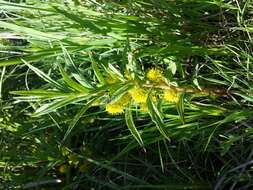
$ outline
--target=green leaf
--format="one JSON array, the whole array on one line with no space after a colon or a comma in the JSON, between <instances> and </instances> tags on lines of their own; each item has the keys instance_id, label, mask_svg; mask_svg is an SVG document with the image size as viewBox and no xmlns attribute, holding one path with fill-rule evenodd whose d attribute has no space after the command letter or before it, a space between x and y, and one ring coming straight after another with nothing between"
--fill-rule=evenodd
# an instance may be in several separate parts
<instances>
[{"instance_id":1,"label":"green leaf","mask_svg":"<svg viewBox=\"0 0 253 190\"><path fill-rule=\"evenodd\" d=\"M111 64L109 64L109 68L111 68L106 72L112 73L110 74L116 75L119 80L124 81L125 80L124 77L120 71L115 67Z\"/></svg>"},{"instance_id":2,"label":"green leaf","mask_svg":"<svg viewBox=\"0 0 253 190\"><path fill-rule=\"evenodd\" d=\"M160 161L160 165L161 165L162 172L164 172L164 166L163 159L162 155L159 141L157 142L158 148L158 153Z\"/></svg>"},{"instance_id":3,"label":"green leaf","mask_svg":"<svg viewBox=\"0 0 253 190\"><path fill-rule=\"evenodd\" d=\"M0 82L0 101L2 97L2 89L4 81L4 76L6 71L6 67L3 67L1 71Z\"/></svg>"},{"instance_id":4,"label":"green leaf","mask_svg":"<svg viewBox=\"0 0 253 190\"><path fill-rule=\"evenodd\" d=\"M184 114L184 93L181 93L180 96L179 100L176 105L177 111L183 124L185 123Z\"/></svg>"},{"instance_id":5,"label":"green leaf","mask_svg":"<svg viewBox=\"0 0 253 190\"><path fill-rule=\"evenodd\" d=\"M92 103L99 99L100 97L96 98L94 98L87 102L84 106L75 116L69 126L66 133L65 134L63 139L62 142L63 143L67 138L77 123L83 114L91 107Z\"/></svg>"},{"instance_id":6,"label":"green leaf","mask_svg":"<svg viewBox=\"0 0 253 190\"><path fill-rule=\"evenodd\" d=\"M137 129L134 123L132 115L131 107L130 104L127 110L126 108L125 114L125 118L127 126L133 136L140 145L140 146L144 147L144 144L140 134Z\"/></svg>"},{"instance_id":7,"label":"green leaf","mask_svg":"<svg viewBox=\"0 0 253 190\"><path fill-rule=\"evenodd\" d=\"M70 87L80 92L87 92L90 90L86 88L75 81L68 76L68 75L64 70L60 64L59 67L59 68L64 81L70 86L68 87Z\"/></svg>"},{"instance_id":8,"label":"green leaf","mask_svg":"<svg viewBox=\"0 0 253 190\"><path fill-rule=\"evenodd\" d=\"M162 117L157 107L152 100L150 96L149 96L147 100L148 110L149 108L149 114L152 120L155 124L160 133L168 140L170 141L170 139L167 131L166 131Z\"/></svg>"},{"instance_id":9,"label":"green leaf","mask_svg":"<svg viewBox=\"0 0 253 190\"><path fill-rule=\"evenodd\" d=\"M32 97L47 98L60 98L64 97L69 96L72 94L70 93L66 93L58 91L49 90L41 89L37 89L33 90L19 91L12 91L9 93L16 95L28 96L32 98Z\"/></svg>"},{"instance_id":10,"label":"green leaf","mask_svg":"<svg viewBox=\"0 0 253 190\"><path fill-rule=\"evenodd\" d=\"M22 60L26 65L40 77L47 82L51 84L57 88L59 89L66 90L66 87L62 85L54 80L49 76L39 69L33 66L24 60Z\"/></svg>"},{"instance_id":11,"label":"green leaf","mask_svg":"<svg viewBox=\"0 0 253 190\"><path fill-rule=\"evenodd\" d=\"M89 53L90 59L92 64L92 68L97 78L101 85L105 84L105 80L101 72L100 71L96 62L93 58L91 53Z\"/></svg>"},{"instance_id":12,"label":"green leaf","mask_svg":"<svg viewBox=\"0 0 253 190\"><path fill-rule=\"evenodd\" d=\"M111 101L112 103L118 101L121 97L127 93L128 93L128 91L132 86L132 84L130 83L128 83L122 86L119 86L117 90L112 94Z\"/></svg>"},{"instance_id":13,"label":"green leaf","mask_svg":"<svg viewBox=\"0 0 253 190\"><path fill-rule=\"evenodd\" d=\"M177 66L175 62L172 58L170 59L165 58L164 61L167 65L168 63L168 67L172 74L175 75L177 70Z\"/></svg>"},{"instance_id":14,"label":"green leaf","mask_svg":"<svg viewBox=\"0 0 253 190\"><path fill-rule=\"evenodd\" d=\"M27 5L23 3L11 3L4 1L1 0L0 2L1 8L4 8L2 9L6 8L7 10L7 7L9 11L10 7L21 9L28 9L32 10L30 9L36 10L50 12L56 12L51 8L52 9L47 8L49 9L39 7L37 6L33 6Z\"/></svg>"},{"instance_id":15,"label":"green leaf","mask_svg":"<svg viewBox=\"0 0 253 190\"><path fill-rule=\"evenodd\" d=\"M58 100L56 100L52 102L45 104L38 109L37 108L36 112L31 116L36 117L47 114L51 112L53 112L62 107L67 106L65 105L76 103L80 101L83 101L89 98L86 94L80 94L78 95L74 95Z\"/></svg>"},{"instance_id":16,"label":"green leaf","mask_svg":"<svg viewBox=\"0 0 253 190\"><path fill-rule=\"evenodd\" d=\"M52 7L59 13L63 15L67 18L79 24L80 24L80 26L84 28L88 28L91 31L95 33L104 33L104 29L100 26L99 26L93 22L87 17L84 19L83 19L79 16L72 13L68 11L66 11L55 6Z\"/></svg>"},{"instance_id":17,"label":"green leaf","mask_svg":"<svg viewBox=\"0 0 253 190\"><path fill-rule=\"evenodd\" d=\"M0 67L2 66L6 66L15 65L23 63L22 60L22 59L28 61L28 62L32 61L36 61L46 57L53 56L57 56L58 54L57 55L57 50L58 49L54 48L52 49L51 49L44 51L45 50L41 51L35 52L32 54L23 56L13 57L15 58L10 58L7 60L0 60Z\"/></svg>"},{"instance_id":18,"label":"green leaf","mask_svg":"<svg viewBox=\"0 0 253 190\"><path fill-rule=\"evenodd\" d=\"M73 61L71 57L66 48L62 45L61 44L63 52L66 64L69 69L73 75L76 80L85 87L90 89L94 88L93 87L88 80L87 80L76 66Z\"/></svg>"},{"instance_id":19,"label":"green leaf","mask_svg":"<svg viewBox=\"0 0 253 190\"><path fill-rule=\"evenodd\" d=\"M251 102L253 102L253 96L252 95L250 96L244 95L240 93L236 92L232 93L241 97L245 100Z\"/></svg>"},{"instance_id":20,"label":"green leaf","mask_svg":"<svg viewBox=\"0 0 253 190\"><path fill-rule=\"evenodd\" d=\"M39 31L34 29L22 26L20 26L16 24L8 23L9 22L0 21L0 26L7 29L14 31L18 33L24 34L32 37L36 39L43 40L60 40L64 39L64 36L59 35L55 34L48 33Z\"/></svg>"},{"instance_id":21,"label":"green leaf","mask_svg":"<svg viewBox=\"0 0 253 190\"><path fill-rule=\"evenodd\" d=\"M89 162L99 167L104 168L111 172L113 172L119 175L124 176L128 179L135 183L136 183L147 185L151 185L148 182L142 179L140 179L132 175L117 169L117 168L112 167L111 164L105 164L101 162L97 161L87 157L84 157L84 159L85 159Z\"/></svg>"}]
</instances>

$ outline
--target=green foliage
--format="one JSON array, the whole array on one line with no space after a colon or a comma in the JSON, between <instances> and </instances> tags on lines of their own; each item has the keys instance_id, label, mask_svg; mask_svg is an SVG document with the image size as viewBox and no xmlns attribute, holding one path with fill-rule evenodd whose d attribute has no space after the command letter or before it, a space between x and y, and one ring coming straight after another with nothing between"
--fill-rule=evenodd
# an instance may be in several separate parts
<instances>
[{"instance_id":1,"label":"green foliage","mask_svg":"<svg viewBox=\"0 0 253 190\"><path fill-rule=\"evenodd\" d=\"M13 3L0 0L0 109L0 141L3 148L0 152L0 181L3 189L14 188L34 188L55 189L56 184L62 189L239 189L252 188L252 125L253 80L252 65L252 19L253 7L249 0L239 1L227 1L219 0L203 1L167 0L107 1L100 0L94 1L42 1L29 0Z\"/></svg>"}]
</instances>

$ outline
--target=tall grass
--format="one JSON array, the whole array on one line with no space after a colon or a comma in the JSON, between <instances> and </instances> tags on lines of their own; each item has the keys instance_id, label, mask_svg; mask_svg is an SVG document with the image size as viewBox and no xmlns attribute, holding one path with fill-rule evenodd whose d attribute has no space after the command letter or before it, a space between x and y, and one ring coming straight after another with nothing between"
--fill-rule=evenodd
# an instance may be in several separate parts
<instances>
[{"instance_id":1,"label":"tall grass","mask_svg":"<svg viewBox=\"0 0 253 190\"><path fill-rule=\"evenodd\" d=\"M0 153L0 167L3 189L13 188L78 189L248 189L252 186L252 131L251 127L252 105L252 19L252 6L249 0L243 1L164 1L141 0L133 1L48 1L44 2L28 0L14 3L0 0L1 72L0 84L1 100L1 143L3 148Z\"/></svg>"}]
</instances>

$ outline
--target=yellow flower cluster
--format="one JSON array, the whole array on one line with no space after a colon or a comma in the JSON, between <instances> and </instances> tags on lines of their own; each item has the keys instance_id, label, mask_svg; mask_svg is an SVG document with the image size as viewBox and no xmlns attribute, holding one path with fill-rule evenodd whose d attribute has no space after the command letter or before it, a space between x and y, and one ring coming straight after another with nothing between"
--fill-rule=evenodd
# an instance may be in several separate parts
<instances>
[{"instance_id":1,"label":"yellow flower cluster","mask_svg":"<svg viewBox=\"0 0 253 190\"><path fill-rule=\"evenodd\" d=\"M124 106L120 104L114 103L110 103L106 105L106 111L111 114L114 115L116 115L120 114L124 112Z\"/></svg>"},{"instance_id":2,"label":"yellow flower cluster","mask_svg":"<svg viewBox=\"0 0 253 190\"><path fill-rule=\"evenodd\" d=\"M160 83L160 82L164 82L164 78L163 74L161 70L157 68L154 68L150 69L147 73L147 75L146 75L149 80L153 82Z\"/></svg>"},{"instance_id":3,"label":"yellow flower cluster","mask_svg":"<svg viewBox=\"0 0 253 190\"><path fill-rule=\"evenodd\" d=\"M124 113L125 106L132 100L138 105L139 109L140 112L144 113L148 112L147 104L146 104L148 96L149 93L147 89L146 89L141 86L136 85L129 90L120 98L116 101L110 102L110 103L106 105L106 110L109 114L116 115ZM157 101L157 97L158 98L162 97L165 101L173 103L177 103L179 101L180 97L180 93L175 89L172 88L170 89L163 90L163 91L162 95L159 94L160 90L154 90L151 92L151 96L154 101ZM153 86L166 85L166 79L163 74L162 70L158 68L151 68L146 74L146 76L149 81L153 82ZM133 80L130 76L126 71L125 78L126 76L128 80Z\"/></svg>"},{"instance_id":4,"label":"yellow flower cluster","mask_svg":"<svg viewBox=\"0 0 253 190\"><path fill-rule=\"evenodd\" d=\"M135 87L133 88L128 91L132 98L136 103L145 103L148 97L148 93L143 89L139 87Z\"/></svg>"},{"instance_id":5,"label":"yellow flower cluster","mask_svg":"<svg viewBox=\"0 0 253 190\"><path fill-rule=\"evenodd\" d=\"M131 98L128 94L126 94L124 95L118 100L116 102L112 102L106 105L106 111L111 114L114 115L122 114L124 111L125 104L126 106L129 102Z\"/></svg>"},{"instance_id":6,"label":"yellow flower cluster","mask_svg":"<svg viewBox=\"0 0 253 190\"><path fill-rule=\"evenodd\" d=\"M112 102L106 105L106 110L109 114L116 115L124 113L124 109L127 104L132 100L130 99L134 100L135 103L141 104L142 109L143 109L148 97L148 95L147 91L139 87L134 87L131 89L124 95L118 100L116 102Z\"/></svg>"},{"instance_id":7,"label":"yellow flower cluster","mask_svg":"<svg viewBox=\"0 0 253 190\"><path fill-rule=\"evenodd\" d=\"M163 96L164 100L172 103L177 103L179 101L180 95L176 90L172 89L167 89L163 91Z\"/></svg>"}]
</instances>

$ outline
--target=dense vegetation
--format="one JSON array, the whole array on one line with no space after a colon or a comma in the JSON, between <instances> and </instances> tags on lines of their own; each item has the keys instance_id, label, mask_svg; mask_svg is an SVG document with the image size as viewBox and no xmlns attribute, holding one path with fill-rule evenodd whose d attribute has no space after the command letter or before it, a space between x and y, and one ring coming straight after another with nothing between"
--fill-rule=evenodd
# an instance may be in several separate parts
<instances>
[{"instance_id":1,"label":"dense vegetation","mask_svg":"<svg viewBox=\"0 0 253 190\"><path fill-rule=\"evenodd\" d=\"M253 58L252 54L253 10L252 0L115 0L111 1L99 0L21 0L19 1L0 1L0 144L0 188L5 189L176 189L253 189L252 165L253 161L253 130L252 126L253 102Z\"/></svg>"}]
</instances>

